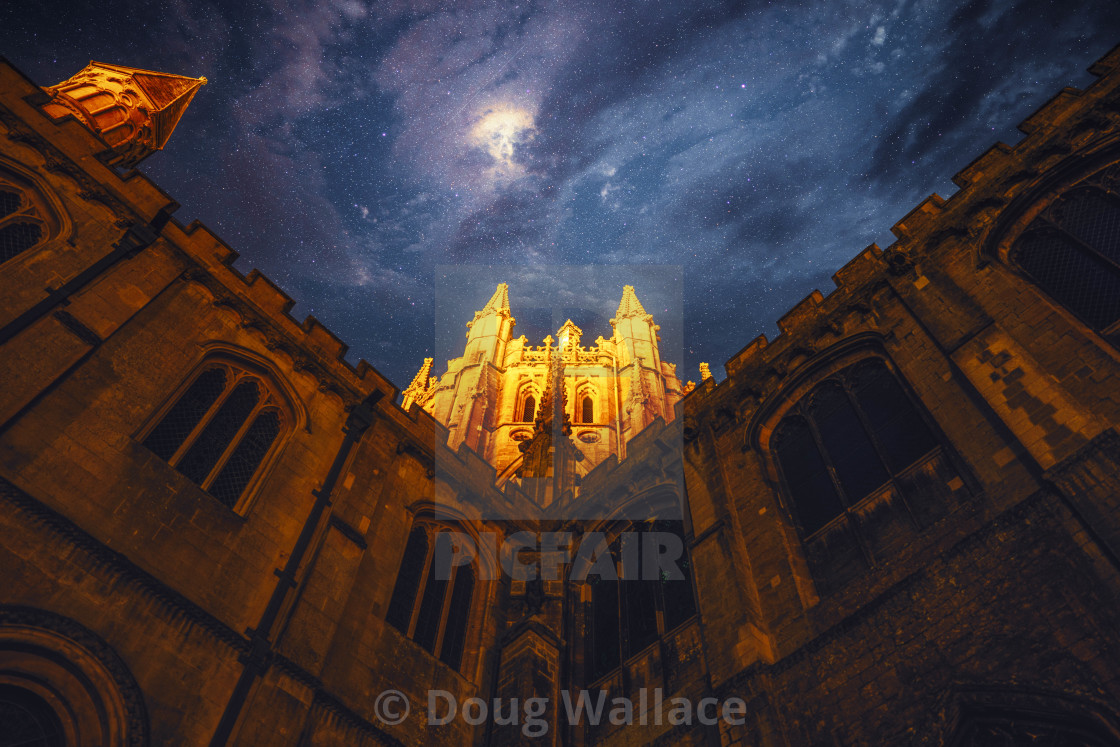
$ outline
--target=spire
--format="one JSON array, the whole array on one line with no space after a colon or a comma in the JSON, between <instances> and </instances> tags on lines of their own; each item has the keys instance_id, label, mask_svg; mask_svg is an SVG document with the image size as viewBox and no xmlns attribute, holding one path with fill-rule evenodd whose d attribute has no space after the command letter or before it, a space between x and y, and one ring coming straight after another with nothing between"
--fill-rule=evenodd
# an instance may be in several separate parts
<instances>
[{"instance_id":1,"label":"spire","mask_svg":"<svg viewBox=\"0 0 1120 747\"><path fill-rule=\"evenodd\" d=\"M427 383L433 362L433 358L429 357L424 359L423 364L413 379L406 391L426 388Z\"/></svg>"},{"instance_id":2,"label":"spire","mask_svg":"<svg viewBox=\"0 0 1120 747\"><path fill-rule=\"evenodd\" d=\"M163 148L198 89L207 82L205 77L195 78L92 61L84 69L69 79L45 90L54 97L43 109L55 118L71 114L105 140L116 156L111 162L118 166L132 167L154 152Z\"/></svg>"},{"instance_id":3,"label":"spire","mask_svg":"<svg viewBox=\"0 0 1120 747\"><path fill-rule=\"evenodd\" d=\"M482 311L485 312L489 311L510 312L508 288L508 284L504 283L497 284L496 290Z\"/></svg>"},{"instance_id":4,"label":"spire","mask_svg":"<svg viewBox=\"0 0 1120 747\"><path fill-rule=\"evenodd\" d=\"M545 341L548 352L548 370L546 384L539 403L535 420L537 433L551 433L555 418L559 417L565 434L570 433L570 425L566 411L566 390L563 383L563 350L560 346L554 350L551 346L551 337L546 337Z\"/></svg>"},{"instance_id":5,"label":"spire","mask_svg":"<svg viewBox=\"0 0 1120 747\"><path fill-rule=\"evenodd\" d=\"M630 285L626 285L616 314L616 318L621 318L634 315L646 315L647 313L635 294L634 287Z\"/></svg>"},{"instance_id":6,"label":"spire","mask_svg":"<svg viewBox=\"0 0 1120 747\"><path fill-rule=\"evenodd\" d=\"M430 372L433 364L433 358L429 357L424 359L424 362L410 384L403 392L402 409L407 411L413 402L421 400L426 393L428 388Z\"/></svg>"},{"instance_id":7,"label":"spire","mask_svg":"<svg viewBox=\"0 0 1120 747\"><path fill-rule=\"evenodd\" d=\"M548 370L546 384L539 403L532 437L517 446L523 455L521 464L516 473L522 480L522 487L539 506L547 507L568 493L575 485L576 468L574 463L583 461L585 455L571 440L572 429L567 409L567 396L564 381L564 363L561 349L552 349L550 336L544 339L548 357Z\"/></svg>"}]
</instances>

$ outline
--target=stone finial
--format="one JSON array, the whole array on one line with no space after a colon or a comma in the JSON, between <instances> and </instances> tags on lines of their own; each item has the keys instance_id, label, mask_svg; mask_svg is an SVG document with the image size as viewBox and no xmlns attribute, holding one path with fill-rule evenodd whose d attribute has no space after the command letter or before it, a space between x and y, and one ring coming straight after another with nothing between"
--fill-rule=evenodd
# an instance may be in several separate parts
<instances>
[{"instance_id":1,"label":"stone finial","mask_svg":"<svg viewBox=\"0 0 1120 747\"><path fill-rule=\"evenodd\" d=\"M616 318L621 318L636 315L646 315L647 313L635 294L634 287L630 285L626 285L616 314Z\"/></svg>"},{"instance_id":2,"label":"stone finial","mask_svg":"<svg viewBox=\"0 0 1120 747\"><path fill-rule=\"evenodd\" d=\"M489 311L510 312L508 286L506 283L499 283L494 293L482 310L484 314Z\"/></svg>"},{"instance_id":3,"label":"stone finial","mask_svg":"<svg viewBox=\"0 0 1120 747\"><path fill-rule=\"evenodd\" d=\"M402 409L408 410L412 403L421 400L431 386L436 381L436 377L430 377L430 373L433 362L433 358L429 357L424 359L424 362L410 384L403 392L402 405Z\"/></svg>"},{"instance_id":4,"label":"stone finial","mask_svg":"<svg viewBox=\"0 0 1120 747\"><path fill-rule=\"evenodd\" d=\"M702 382L712 378L712 375L710 371L709 364L705 362L702 362L698 365Z\"/></svg>"}]
</instances>

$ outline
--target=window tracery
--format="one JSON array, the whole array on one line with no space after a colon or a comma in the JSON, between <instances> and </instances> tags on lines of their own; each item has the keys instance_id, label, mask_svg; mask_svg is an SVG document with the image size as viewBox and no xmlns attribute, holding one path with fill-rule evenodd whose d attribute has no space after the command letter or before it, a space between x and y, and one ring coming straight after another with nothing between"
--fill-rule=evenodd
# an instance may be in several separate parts
<instances>
[{"instance_id":1,"label":"window tracery","mask_svg":"<svg viewBox=\"0 0 1120 747\"><path fill-rule=\"evenodd\" d=\"M49 236L43 212L32 192L12 179L0 174L0 263L7 262L43 242Z\"/></svg>"},{"instance_id":2,"label":"window tracery","mask_svg":"<svg viewBox=\"0 0 1120 747\"><path fill-rule=\"evenodd\" d=\"M290 422L290 418L280 399L261 375L227 361L208 362L142 440L143 445L230 509L237 508L266 457Z\"/></svg>"},{"instance_id":3,"label":"window tracery","mask_svg":"<svg viewBox=\"0 0 1120 747\"><path fill-rule=\"evenodd\" d=\"M940 444L897 378L880 358L868 358L839 371L818 384L785 414L770 443L800 524L806 535L812 535L867 497L904 474L913 465L937 450Z\"/></svg>"},{"instance_id":4,"label":"window tracery","mask_svg":"<svg viewBox=\"0 0 1120 747\"><path fill-rule=\"evenodd\" d=\"M591 424L595 423L594 410L594 403L590 393L584 393L580 400L580 416L579 423L584 424Z\"/></svg>"},{"instance_id":5,"label":"window tracery","mask_svg":"<svg viewBox=\"0 0 1120 747\"><path fill-rule=\"evenodd\" d=\"M1012 244L1009 257L1038 287L1093 329L1108 336L1120 332L1120 165L1115 165L1090 177L1066 191L1040 213Z\"/></svg>"},{"instance_id":6,"label":"window tracery","mask_svg":"<svg viewBox=\"0 0 1120 747\"><path fill-rule=\"evenodd\" d=\"M408 538L385 620L404 635L454 669L461 667L476 582L476 573L473 564L454 566L449 561L454 541L449 528L424 521L415 525Z\"/></svg>"},{"instance_id":7,"label":"window tracery","mask_svg":"<svg viewBox=\"0 0 1120 747\"><path fill-rule=\"evenodd\" d=\"M588 680L593 681L617 668L693 617L696 613L690 559L686 549L676 563L685 577L672 580L663 571L657 579L626 578L627 569L639 569L646 566L645 554L656 550L644 537L650 533L670 533L679 537L682 548L687 547L680 521L655 520L634 526L616 536L609 546L612 560L617 570L617 580L588 575L587 583L591 586L590 602L585 623L586 637L586 663Z\"/></svg>"},{"instance_id":8,"label":"window tracery","mask_svg":"<svg viewBox=\"0 0 1120 747\"><path fill-rule=\"evenodd\" d=\"M520 415L520 422L534 422L536 414L536 409L537 403L535 393L532 389L526 389L522 395L519 413Z\"/></svg>"}]
</instances>

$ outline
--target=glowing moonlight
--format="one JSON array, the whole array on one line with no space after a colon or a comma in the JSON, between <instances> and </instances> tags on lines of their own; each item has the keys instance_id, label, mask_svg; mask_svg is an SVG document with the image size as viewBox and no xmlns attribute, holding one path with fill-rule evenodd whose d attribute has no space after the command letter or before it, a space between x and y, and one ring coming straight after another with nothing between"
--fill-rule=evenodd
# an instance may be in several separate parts
<instances>
[{"instance_id":1,"label":"glowing moonlight","mask_svg":"<svg viewBox=\"0 0 1120 747\"><path fill-rule=\"evenodd\" d=\"M523 169L514 159L517 147L532 140L535 133L533 116L531 112L509 104L504 104L483 110L470 132L470 139L473 144L488 153L494 160L495 176L504 176L510 178L519 176Z\"/></svg>"}]
</instances>

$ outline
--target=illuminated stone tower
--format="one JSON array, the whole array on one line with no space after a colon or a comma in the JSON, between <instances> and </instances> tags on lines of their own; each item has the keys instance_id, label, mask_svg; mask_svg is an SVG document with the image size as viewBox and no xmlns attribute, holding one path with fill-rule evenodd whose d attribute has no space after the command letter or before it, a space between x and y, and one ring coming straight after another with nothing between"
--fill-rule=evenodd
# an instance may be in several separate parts
<instances>
[{"instance_id":1,"label":"illuminated stone tower","mask_svg":"<svg viewBox=\"0 0 1120 747\"><path fill-rule=\"evenodd\" d=\"M67 80L45 89L53 97L42 109L56 119L69 115L74 116L98 135L109 145L113 155L109 160L115 165L133 167L149 155L163 148L198 89L207 82L204 77L195 78L91 61L85 68Z\"/></svg>"},{"instance_id":2,"label":"illuminated stone tower","mask_svg":"<svg viewBox=\"0 0 1120 747\"><path fill-rule=\"evenodd\" d=\"M575 466L577 474L584 474L611 455L624 458L627 441L658 418L669 420L683 392L674 365L661 360L657 325L642 306L632 286L625 286L612 326L611 338L598 337L592 346L580 345L584 332L571 319L534 347L525 336L512 338L515 321L510 310L508 285L501 283L489 301L468 324L467 341L463 356L449 361L445 374L433 376L431 359L427 359L403 395L405 409L416 403L449 428L449 444L453 449L464 443L496 467L500 482L521 477L526 461L527 448L542 420L554 421L541 411L543 402L562 407L571 442L584 456ZM550 366L562 384L561 392L549 392Z\"/></svg>"}]
</instances>

